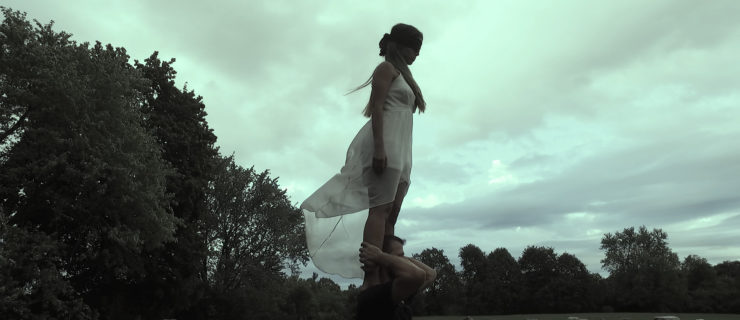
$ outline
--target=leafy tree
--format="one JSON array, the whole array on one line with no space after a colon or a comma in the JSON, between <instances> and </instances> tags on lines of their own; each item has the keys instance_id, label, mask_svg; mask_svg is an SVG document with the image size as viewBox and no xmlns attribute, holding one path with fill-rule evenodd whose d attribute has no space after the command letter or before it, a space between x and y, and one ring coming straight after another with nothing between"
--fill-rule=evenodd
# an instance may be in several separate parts
<instances>
[{"instance_id":1,"label":"leafy tree","mask_svg":"<svg viewBox=\"0 0 740 320\"><path fill-rule=\"evenodd\" d=\"M307 280L312 289L318 305L318 313L314 318L318 319L337 320L349 319L354 313L355 310L350 310L344 300L342 292L339 286L328 278L321 278L316 280L318 275L314 274L313 278Z\"/></svg>"},{"instance_id":2,"label":"leafy tree","mask_svg":"<svg viewBox=\"0 0 740 320\"><path fill-rule=\"evenodd\" d=\"M487 263L486 256L480 248L472 244L468 244L460 249L459 256L461 260L462 270L460 277L462 281L466 300L464 310L470 314L486 314L486 303L485 290L487 279Z\"/></svg>"},{"instance_id":3,"label":"leafy tree","mask_svg":"<svg viewBox=\"0 0 740 320\"><path fill-rule=\"evenodd\" d=\"M161 158L160 149L143 124L137 109L146 82L129 63L125 49L110 46L79 44L69 40L69 34L53 32L51 24L30 27L21 16L4 9L2 48L4 63L0 78L3 86L10 89L3 94L3 109L9 105L13 112L3 114L2 121L15 120L17 124L3 126L13 131L5 137L13 137L0 167L0 200L11 225L27 230L29 235L39 238L48 237L49 252L55 254L46 258L54 265L44 268L57 273L54 277L68 281L76 293L81 295L86 303L106 318L131 318L140 314L136 308L122 303L129 285L140 280L145 272L146 257L141 253L174 240L173 233L180 220L172 215L169 205L171 197L165 190L165 178L172 170Z\"/></svg>"},{"instance_id":4,"label":"leafy tree","mask_svg":"<svg viewBox=\"0 0 740 320\"><path fill-rule=\"evenodd\" d=\"M435 248L423 250L421 253L412 255L414 258L436 270L437 274L436 281L424 293L423 297L426 307L424 311L427 314L434 314L438 315L445 314L457 314L460 310L455 310L455 307L460 303L462 291L462 285L454 266L445 255L443 250Z\"/></svg>"},{"instance_id":5,"label":"leafy tree","mask_svg":"<svg viewBox=\"0 0 740 320\"><path fill-rule=\"evenodd\" d=\"M318 304L309 286L301 279L296 276L291 278L293 285L288 296L288 313L296 315L298 320L309 319L311 315L317 314Z\"/></svg>"},{"instance_id":6,"label":"leafy tree","mask_svg":"<svg viewBox=\"0 0 740 320\"><path fill-rule=\"evenodd\" d=\"M487 270L488 276L486 297L488 297L487 306L488 313L497 314L512 314L518 312L521 298L523 285L522 274L518 263L505 248L498 248L487 255Z\"/></svg>"},{"instance_id":7,"label":"leafy tree","mask_svg":"<svg viewBox=\"0 0 740 320\"><path fill-rule=\"evenodd\" d=\"M98 317L97 313L88 306L77 293L68 280L61 275L54 260L59 256L56 242L44 233L30 231L7 224L7 217L0 212L0 284L0 312L6 319L94 319Z\"/></svg>"},{"instance_id":8,"label":"leafy tree","mask_svg":"<svg viewBox=\"0 0 740 320\"><path fill-rule=\"evenodd\" d=\"M717 275L717 281L718 285L716 295L717 307L715 311L725 313L740 313L740 261L725 261L713 267Z\"/></svg>"},{"instance_id":9,"label":"leafy tree","mask_svg":"<svg viewBox=\"0 0 740 320\"><path fill-rule=\"evenodd\" d=\"M161 62L156 51L143 63L135 62L136 69L147 79L149 84L144 91L140 109L146 126L152 133L162 150L162 158L175 169L167 176L166 191L173 196L170 205L174 216L182 220L175 233L176 241L170 242L163 247L147 252L151 262L147 266L147 277L138 284L133 294L138 305L147 306L147 318L164 317L191 318L194 313L190 308L205 294L207 249L203 229L203 221L207 215L206 198L209 183L213 178L217 157L216 139L205 118L205 108L201 97L186 89L179 90L174 83L176 72L172 67L173 59L168 62Z\"/></svg>"},{"instance_id":10,"label":"leafy tree","mask_svg":"<svg viewBox=\"0 0 740 320\"><path fill-rule=\"evenodd\" d=\"M255 278L254 282L249 285L235 287L227 292L215 291L219 288L210 288L205 298L199 301L199 305L192 318L221 320L242 319L289 319L290 315L286 313L286 299L290 292L283 276L274 274L262 274L259 278Z\"/></svg>"},{"instance_id":11,"label":"leafy tree","mask_svg":"<svg viewBox=\"0 0 740 320\"><path fill-rule=\"evenodd\" d=\"M283 309L285 315L293 319L323 319L332 320L349 319L353 318L356 308L356 304L348 303L348 299L356 299L355 291L357 287L350 287L347 291L342 291L339 286L328 278L319 278L317 273L313 273L312 277L307 279L302 279L296 276L292 276L286 279L284 283L288 293L286 297Z\"/></svg>"},{"instance_id":12,"label":"leafy tree","mask_svg":"<svg viewBox=\"0 0 740 320\"><path fill-rule=\"evenodd\" d=\"M37 22L33 25L27 21L25 13L21 13L1 6L3 16L3 20L0 26L0 69L0 163L6 161L9 148L17 142L25 128L29 114L40 97L33 90L39 87L45 80L38 75L44 70L44 57L49 57L49 46L44 44L40 38L40 30L46 30L47 34L50 26L43 26ZM64 37L60 33L59 37ZM29 66L39 66L34 68Z\"/></svg>"},{"instance_id":13,"label":"leafy tree","mask_svg":"<svg viewBox=\"0 0 740 320\"><path fill-rule=\"evenodd\" d=\"M3 8L4 17L0 29L0 213L0 313L14 318L105 319L157 318L176 316L183 319L289 318L288 299L292 292L284 271L296 273L298 264L307 262L301 215L266 171L259 173L236 166L232 157L219 157L214 136L205 119L205 106L192 90L175 88L173 61L161 62L155 54L132 67L125 49L70 41L70 34L52 31L52 25L30 24L23 14ZM345 318L349 309L337 310L352 294L344 294L329 279L314 279L304 282L316 303L315 318Z\"/></svg>"},{"instance_id":14,"label":"leafy tree","mask_svg":"<svg viewBox=\"0 0 740 320\"><path fill-rule=\"evenodd\" d=\"M625 310L636 311L663 311L680 309L684 298L684 291L680 279L680 264L677 256L668 246L666 233L659 229L648 231L646 227L642 225L636 232L634 227L627 228L620 232L605 234L601 241L601 249L605 251L605 258L601 261L603 268L610 272L610 278L614 286L616 303Z\"/></svg>"},{"instance_id":15,"label":"leafy tree","mask_svg":"<svg viewBox=\"0 0 740 320\"><path fill-rule=\"evenodd\" d=\"M207 212L205 201L208 184L213 178L218 151L215 145L216 137L206 121L205 107L200 96L196 96L193 90L188 91L187 86L182 90L175 87L174 79L177 72L172 68L175 58L166 63L159 60L158 53L154 52L143 64L136 61L136 67L151 84L144 93L142 111L146 124L163 150L162 158L177 170L168 178L168 191L174 194L173 203L173 211L176 216L190 222L196 221L204 217Z\"/></svg>"},{"instance_id":16,"label":"leafy tree","mask_svg":"<svg viewBox=\"0 0 740 320\"><path fill-rule=\"evenodd\" d=\"M598 312L614 312L613 302L611 299L612 293L609 281L601 276L599 273L591 273L590 275L593 286L591 287L588 300L591 306L589 311Z\"/></svg>"},{"instance_id":17,"label":"leafy tree","mask_svg":"<svg viewBox=\"0 0 740 320\"><path fill-rule=\"evenodd\" d=\"M208 280L214 299L229 300L237 292L250 302L263 301L252 306L269 314L268 310L279 309L280 301L278 292L268 298L264 293L279 289L284 278L283 270L289 269L296 273L298 264L307 262L307 252L303 236L303 217L300 211L290 203L284 191L277 185L277 179L269 178L269 172L256 173L253 168L245 169L237 165L232 157L221 158L218 164L215 177L210 187L207 197L208 208L210 212L205 230L209 247L208 264ZM260 318L255 312L250 319Z\"/></svg>"},{"instance_id":18,"label":"leafy tree","mask_svg":"<svg viewBox=\"0 0 740 320\"><path fill-rule=\"evenodd\" d=\"M563 253L557 257L557 276L553 284L553 288L556 293L555 298L555 312L580 312L589 311L594 308L591 301L593 292L595 288L595 283L594 279L585 266L578 258L571 254L567 253Z\"/></svg>"},{"instance_id":19,"label":"leafy tree","mask_svg":"<svg viewBox=\"0 0 740 320\"><path fill-rule=\"evenodd\" d=\"M524 284L524 304L526 309L530 312L550 312L555 310L556 292L554 286L554 281L557 275L558 269L557 255L552 248L547 247L527 246L518 261L522 273Z\"/></svg>"},{"instance_id":20,"label":"leafy tree","mask_svg":"<svg viewBox=\"0 0 740 320\"><path fill-rule=\"evenodd\" d=\"M703 258L694 255L690 255L686 257L681 265L681 271L685 278L688 294L687 311L700 312L714 312L713 294L716 290L717 282L717 274L713 267Z\"/></svg>"},{"instance_id":21,"label":"leafy tree","mask_svg":"<svg viewBox=\"0 0 740 320\"><path fill-rule=\"evenodd\" d=\"M348 289L343 291L345 305L349 313L347 319L351 319L356 318L357 302L357 298L359 294L359 288L353 284L348 285Z\"/></svg>"}]
</instances>

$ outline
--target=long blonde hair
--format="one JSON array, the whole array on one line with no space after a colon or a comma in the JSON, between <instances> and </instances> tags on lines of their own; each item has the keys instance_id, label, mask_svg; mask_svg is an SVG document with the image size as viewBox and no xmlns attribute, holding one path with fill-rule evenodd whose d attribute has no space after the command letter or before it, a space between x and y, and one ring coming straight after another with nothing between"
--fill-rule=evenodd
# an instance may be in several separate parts
<instances>
[{"instance_id":1,"label":"long blonde hair","mask_svg":"<svg viewBox=\"0 0 740 320\"><path fill-rule=\"evenodd\" d=\"M402 46L393 41L388 39L388 37L385 37L381 40L379 45L381 49L380 55L385 56L385 60L393 65L403 76L403 77L412 90L415 95L415 103L413 111L425 112L426 104L421 91L412 74L408 67L408 63L401 52ZM369 100L363 111L364 116L369 117L372 115L373 107ZM366 82L346 94L348 94L357 91L371 84L374 77L371 75ZM411 26L405 25L412 28L421 36L420 32ZM397 24L394 29L398 26Z\"/></svg>"}]
</instances>

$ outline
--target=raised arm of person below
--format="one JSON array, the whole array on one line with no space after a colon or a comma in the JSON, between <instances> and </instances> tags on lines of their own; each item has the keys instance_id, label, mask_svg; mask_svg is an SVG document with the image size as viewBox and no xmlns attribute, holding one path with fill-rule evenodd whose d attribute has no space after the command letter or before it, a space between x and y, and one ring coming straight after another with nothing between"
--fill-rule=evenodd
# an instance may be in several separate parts
<instances>
[{"instance_id":1,"label":"raised arm of person below","mask_svg":"<svg viewBox=\"0 0 740 320\"><path fill-rule=\"evenodd\" d=\"M377 247L367 242L363 242L360 251L360 260L364 263L368 261L375 263L391 272L394 276L392 286L392 301L397 304L412 295L418 292L425 282L426 278L426 272L417 266L407 258L388 254L383 252Z\"/></svg>"},{"instance_id":2,"label":"raised arm of person below","mask_svg":"<svg viewBox=\"0 0 740 320\"><path fill-rule=\"evenodd\" d=\"M423 284L420 288L419 290L422 290L432 285L432 284L436 278L437 274L437 271L423 263L422 262L410 257L406 258L416 266L421 269L425 272L425 280Z\"/></svg>"}]
</instances>

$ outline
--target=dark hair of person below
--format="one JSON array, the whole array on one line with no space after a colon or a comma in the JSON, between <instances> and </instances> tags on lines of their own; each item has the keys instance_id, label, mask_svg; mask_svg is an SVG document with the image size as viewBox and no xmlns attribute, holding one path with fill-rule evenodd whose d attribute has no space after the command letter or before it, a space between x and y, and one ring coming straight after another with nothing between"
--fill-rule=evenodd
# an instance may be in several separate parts
<instances>
[{"instance_id":1,"label":"dark hair of person below","mask_svg":"<svg viewBox=\"0 0 740 320\"><path fill-rule=\"evenodd\" d=\"M394 235L385 235L384 240L385 240L384 243L388 241L389 240L394 240L399 242L403 245L405 245L406 241L406 240Z\"/></svg>"}]
</instances>

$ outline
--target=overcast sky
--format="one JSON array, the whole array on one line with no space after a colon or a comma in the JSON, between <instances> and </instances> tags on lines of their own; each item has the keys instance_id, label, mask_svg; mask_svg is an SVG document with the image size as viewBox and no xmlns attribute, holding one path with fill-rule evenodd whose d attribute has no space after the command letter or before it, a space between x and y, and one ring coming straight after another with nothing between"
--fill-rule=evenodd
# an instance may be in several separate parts
<instances>
[{"instance_id":1,"label":"overcast sky","mask_svg":"<svg viewBox=\"0 0 740 320\"><path fill-rule=\"evenodd\" d=\"M296 205L342 168L348 144L367 119L360 114L369 96L369 89L350 95L343 94L365 81L379 61L377 42L397 22L412 24L424 33L424 46L411 69L428 102L427 113L415 115L412 181L396 230L408 240L406 253L417 253L425 248L438 247L456 264L459 248L472 242L486 252L505 246L516 259L527 245L550 246L558 253L574 253L593 272L601 272L599 243L604 234L641 226L666 230L670 247L682 258L694 253L713 263L740 259L740 68L740 1L631 1L392 1L165 1L137 0L105 1L5 0L1 3L44 23L54 19L56 28L73 34L76 41L99 41L126 48L133 59L144 60L156 49L163 60L176 57L177 82L202 95L222 153L235 155L239 165L272 171ZM335 279L343 285L360 281Z\"/></svg>"}]
</instances>

